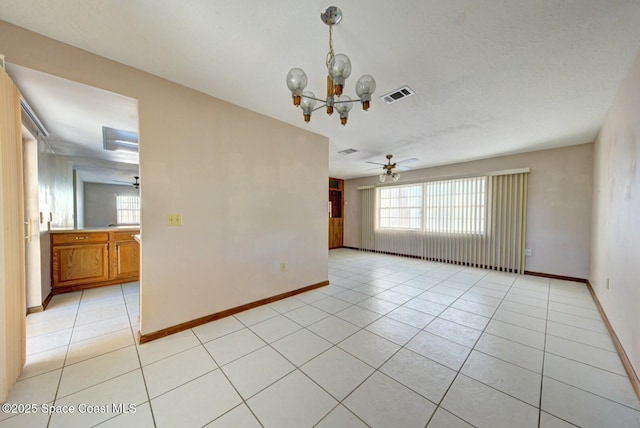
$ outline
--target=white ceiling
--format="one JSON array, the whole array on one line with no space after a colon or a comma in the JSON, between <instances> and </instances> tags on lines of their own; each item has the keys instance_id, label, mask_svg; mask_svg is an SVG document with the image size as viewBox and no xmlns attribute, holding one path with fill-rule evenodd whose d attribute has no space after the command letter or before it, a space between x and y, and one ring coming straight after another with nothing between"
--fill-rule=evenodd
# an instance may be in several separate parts
<instances>
[{"instance_id":1,"label":"white ceiling","mask_svg":"<svg viewBox=\"0 0 640 428\"><path fill-rule=\"evenodd\" d=\"M102 126L137 132L138 126L137 100L127 97L23 67L8 63L7 71L19 87L22 95L45 128L49 135L48 142L56 154L68 156L78 174L84 181L89 182L120 184L120 182L134 183L134 176L138 176L138 153L104 150Z\"/></svg>"},{"instance_id":2,"label":"white ceiling","mask_svg":"<svg viewBox=\"0 0 640 428\"><path fill-rule=\"evenodd\" d=\"M284 79L289 69L296 66L306 70L310 89L320 96L325 90L325 58L328 48L328 28L318 17L328 4L317 0L219 1L212 0L159 2L151 0L93 2L30 0L0 0L0 18L53 38L168 79L260 113L330 138L330 176L350 178L376 174L365 161L385 162L384 154L394 153L394 159L419 158L411 167L418 168L593 141L617 92L640 48L640 2L615 0L467 0L339 1L344 17L334 29L335 51L349 55L354 69L344 92L355 97L354 83L362 73L376 77L377 89L368 113L354 106L347 127L342 127L336 114L329 118L321 110L314 113L310 124L303 123L301 111L293 107ZM377 97L405 85L410 86L417 95L388 106ZM360 151L347 157L336 153L349 147Z\"/></svg>"}]
</instances>

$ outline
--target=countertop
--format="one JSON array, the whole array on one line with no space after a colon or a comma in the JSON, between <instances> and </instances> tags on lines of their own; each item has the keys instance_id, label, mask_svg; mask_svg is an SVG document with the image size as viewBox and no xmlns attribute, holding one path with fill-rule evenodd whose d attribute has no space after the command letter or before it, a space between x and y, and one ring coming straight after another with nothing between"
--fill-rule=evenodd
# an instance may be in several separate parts
<instances>
[{"instance_id":1,"label":"countertop","mask_svg":"<svg viewBox=\"0 0 640 428\"><path fill-rule=\"evenodd\" d=\"M116 227L102 227L90 228L70 229L72 228L66 229L55 229L49 231L53 234L60 233L68 233L99 232L124 231L135 231L139 233L140 227L128 226L120 226Z\"/></svg>"}]
</instances>

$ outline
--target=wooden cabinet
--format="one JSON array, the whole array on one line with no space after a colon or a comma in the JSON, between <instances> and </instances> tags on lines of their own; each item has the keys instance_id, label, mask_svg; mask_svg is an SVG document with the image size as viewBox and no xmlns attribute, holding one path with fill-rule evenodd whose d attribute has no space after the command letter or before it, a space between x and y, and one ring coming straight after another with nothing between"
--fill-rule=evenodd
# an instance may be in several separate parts
<instances>
[{"instance_id":1,"label":"wooden cabinet","mask_svg":"<svg viewBox=\"0 0 640 428\"><path fill-rule=\"evenodd\" d=\"M56 294L101 286L139 280L139 262L140 256L139 243L132 237L140 231L134 230L126 231L83 231L51 232L52 284L52 293Z\"/></svg>"},{"instance_id":2,"label":"wooden cabinet","mask_svg":"<svg viewBox=\"0 0 640 428\"><path fill-rule=\"evenodd\" d=\"M344 181L340 179L330 178L329 181L329 249L343 247L343 209L344 205L343 196Z\"/></svg>"},{"instance_id":3,"label":"wooden cabinet","mask_svg":"<svg viewBox=\"0 0 640 428\"><path fill-rule=\"evenodd\" d=\"M140 255L139 244L134 238L135 233L127 232L113 232L113 236L110 254L111 277L114 279L125 279L139 276Z\"/></svg>"},{"instance_id":4,"label":"wooden cabinet","mask_svg":"<svg viewBox=\"0 0 640 428\"><path fill-rule=\"evenodd\" d=\"M84 284L87 284L109 280L108 253L108 243L87 243L80 244L55 245L52 249L52 264L53 268L52 285L54 289L57 287L66 287Z\"/></svg>"}]
</instances>

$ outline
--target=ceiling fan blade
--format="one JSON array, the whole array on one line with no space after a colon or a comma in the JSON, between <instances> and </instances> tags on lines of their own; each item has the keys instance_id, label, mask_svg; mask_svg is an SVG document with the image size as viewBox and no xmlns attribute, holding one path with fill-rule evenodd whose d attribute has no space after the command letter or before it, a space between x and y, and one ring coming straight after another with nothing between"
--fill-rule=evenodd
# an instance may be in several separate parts
<instances>
[{"instance_id":1,"label":"ceiling fan blade","mask_svg":"<svg viewBox=\"0 0 640 428\"><path fill-rule=\"evenodd\" d=\"M377 167L375 168L373 168L365 170L365 171L369 171L380 170L383 168Z\"/></svg>"},{"instance_id":2,"label":"ceiling fan blade","mask_svg":"<svg viewBox=\"0 0 640 428\"><path fill-rule=\"evenodd\" d=\"M411 158L396 162L396 165L403 164L410 164L418 162L418 159L416 158Z\"/></svg>"},{"instance_id":3,"label":"ceiling fan blade","mask_svg":"<svg viewBox=\"0 0 640 428\"><path fill-rule=\"evenodd\" d=\"M370 161L366 161L366 163L374 164L376 165L385 166L386 164L375 162Z\"/></svg>"}]
</instances>

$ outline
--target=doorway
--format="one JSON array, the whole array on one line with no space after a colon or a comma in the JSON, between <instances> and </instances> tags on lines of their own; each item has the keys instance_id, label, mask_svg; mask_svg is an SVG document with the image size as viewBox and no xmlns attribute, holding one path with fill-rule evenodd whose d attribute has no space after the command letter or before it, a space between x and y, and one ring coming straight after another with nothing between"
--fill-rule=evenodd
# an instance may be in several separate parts
<instances>
[{"instance_id":1,"label":"doorway","mask_svg":"<svg viewBox=\"0 0 640 428\"><path fill-rule=\"evenodd\" d=\"M23 118L22 133L23 167L24 193L24 205L25 247L26 312L28 313L43 311L43 303L48 294L43 283L41 256L41 241L38 175L38 141L28 126L28 121Z\"/></svg>"},{"instance_id":2,"label":"doorway","mask_svg":"<svg viewBox=\"0 0 640 428\"><path fill-rule=\"evenodd\" d=\"M116 222L116 199L118 194L134 194L139 197L139 184L133 177L139 177L138 135L138 103L136 99L7 62L7 71L20 91L22 108L24 164L25 251L27 310L32 313L44 309L51 295L51 250L49 230L80 229L87 227L107 227ZM110 217L103 219L88 216L85 207L88 203L93 208L96 201L100 202L99 211L109 211ZM107 189L103 193L93 195L91 188ZM104 130L119 131L115 135ZM103 224L94 224L104 219Z\"/></svg>"}]
</instances>

